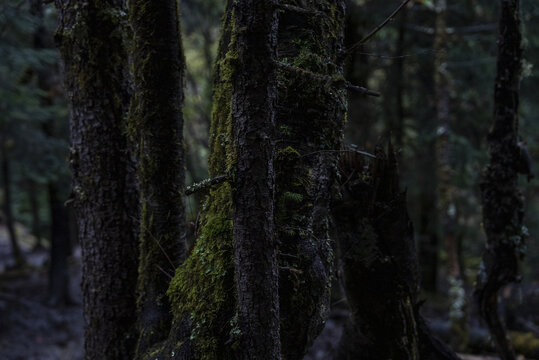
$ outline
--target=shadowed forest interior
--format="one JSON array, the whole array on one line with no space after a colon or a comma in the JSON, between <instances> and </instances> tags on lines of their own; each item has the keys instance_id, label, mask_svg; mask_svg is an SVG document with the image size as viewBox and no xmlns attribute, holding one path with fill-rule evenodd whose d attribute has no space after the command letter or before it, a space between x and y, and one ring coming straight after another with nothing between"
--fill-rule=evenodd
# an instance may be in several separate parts
<instances>
[{"instance_id":1,"label":"shadowed forest interior","mask_svg":"<svg viewBox=\"0 0 539 360\"><path fill-rule=\"evenodd\" d=\"M539 66L539 0L1 0L0 15L0 359L71 360L229 359L492 360L539 360L539 181L534 174L539 156Z\"/></svg>"}]
</instances>

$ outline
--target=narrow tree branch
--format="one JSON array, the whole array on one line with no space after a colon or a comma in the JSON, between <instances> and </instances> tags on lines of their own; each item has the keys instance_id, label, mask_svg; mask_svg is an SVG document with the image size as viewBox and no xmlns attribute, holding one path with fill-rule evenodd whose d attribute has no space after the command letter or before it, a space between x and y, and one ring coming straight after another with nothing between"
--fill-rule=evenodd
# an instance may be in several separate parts
<instances>
[{"instance_id":1,"label":"narrow tree branch","mask_svg":"<svg viewBox=\"0 0 539 360\"><path fill-rule=\"evenodd\" d=\"M346 82L345 85L346 89L365 95L377 97L381 97L381 93L376 91L370 90L364 87L359 86L351 84L350 82Z\"/></svg>"},{"instance_id":2,"label":"narrow tree branch","mask_svg":"<svg viewBox=\"0 0 539 360\"><path fill-rule=\"evenodd\" d=\"M297 6L286 4L277 4L277 9L280 10L298 13L301 14L318 16L318 15L322 14L322 13L318 11L314 11Z\"/></svg>"},{"instance_id":3,"label":"narrow tree branch","mask_svg":"<svg viewBox=\"0 0 539 360\"><path fill-rule=\"evenodd\" d=\"M321 75L298 67L281 62L278 62L278 65L282 68L288 71L301 74L314 80L325 83L329 86L332 86L340 88L344 88L348 90L354 91L364 95L365 95L378 97L382 95L378 92L360 86L354 85L347 81L341 78L333 78L335 77Z\"/></svg>"},{"instance_id":4,"label":"narrow tree branch","mask_svg":"<svg viewBox=\"0 0 539 360\"><path fill-rule=\"evenodd\" d=\"M228 175L221 175L214 178L209 178L197 183L195 183L187 187L184 193L187 196L199 191L205 190L213 186L224 182L228 180L229 179Z\"/></svg>"},{"instance_id":5,"label":"narrow tree branch","mask_svg":"<svg viewBox=\"0 0 539 360\"><path fill-rule=\"evenodd\" d=\"M320 153L327 152L351 152L359 154L372 158L376 159L376 156L367 152L362 151L358 150L321 150L303 155L301 155L301 157L305 157L313 155Z\"/></svg>"},{"instance_id":6,"label":"narrow tree branch","mask_svg":"<svg viewBox=\"0 0 539 360\"><path fill-rule=\"evenodd\" d=\"M399 6L396 10L393 11L393 13L374 29L366 36L358 42L350 47L346 52L348 54L352 53L354 51L369 40L388 23L407 5L410 0L404 0Z\"/></svg>"}]
</instances>

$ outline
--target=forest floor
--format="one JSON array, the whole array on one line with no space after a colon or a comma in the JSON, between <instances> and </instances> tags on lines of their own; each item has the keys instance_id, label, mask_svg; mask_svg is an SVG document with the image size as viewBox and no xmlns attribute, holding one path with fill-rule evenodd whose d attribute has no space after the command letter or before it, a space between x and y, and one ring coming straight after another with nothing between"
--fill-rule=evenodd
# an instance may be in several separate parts
<instances>
[{"instance_id":1,"label":"forest floor","mask_svg":"<svg viewBox=\"0 0 539 360\"><path fill-rule=\"evenodd\" d=\"M48 279L47 265L48 257L48 250L44 249L32 251L33 243L22 236L21 247L28 265L24 268L18 270L8 269L11 265L11 249L3 227L0 227L0 360L77 360L82 359L83 338L83 324L81 304L80 277L80 254L75 253L70 262L70 290L74 304L66 307L52 307L48 305L47 291Z\"/></svg>"},{"instance_id":2,"label":"forest floor","mask_svg":"<svg viewBox=\"0 0 539 360\"><path fill-rule=\"evenodd\" d=\"M83 345L83 322L81 304L80 277L80 252L76 251L70 261L70 290L74 305L63 307L53 307L48 305L47 291L48 277L47 269L48 251L44 249L35 251L31 240L21 237L21 244L28 266L21 270L10 270L11 261L11 249L4 230L0 225L0 360L81 360ZM334 348L338 343L342 333L343 326L349 315L347 310L342 308L333 310L322 333L317 339L304 360L329 360ZM465 355L460 355L462 360L499 360L495 357Z\"/></svg>"}]
</instances>

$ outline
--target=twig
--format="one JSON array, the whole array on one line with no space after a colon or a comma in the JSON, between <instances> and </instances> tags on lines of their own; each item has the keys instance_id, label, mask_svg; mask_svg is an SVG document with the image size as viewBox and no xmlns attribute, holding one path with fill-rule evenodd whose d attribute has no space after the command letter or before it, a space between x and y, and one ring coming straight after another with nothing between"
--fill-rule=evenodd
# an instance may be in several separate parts
<instances>
[{"instance_id":1,"label":"twig","mask_svg":"<svg viewBox=\"0 0 539 360\"><path fill-rule=\"evenodd\" d=\"M518 323L525 327L528 331L532 332L535 336L539 336L539 327L532 323L532 322L525 319L521 317L518 317L517 320Z\"/></svg>"},{"instance_id":2,"label":"twig","mask_svg":"<svg viewBox=\"0 0 539 360\"><path fill-rule=\"evenodd\" d=\"M410 0L404 0L399 6L396 10L394 10L392 14L374 29L366 36L358 42L350 47L346 52L348 54L352 53L354 51L369 40L388 23L407 5Z\"/></svg>"},{"instance_id":3,"label":"twig","mask_svg":"<svg viewBox=\"0 0 539 360\"><path fill-rule=\"evenodd\" d=\"M165 250L164 249L157 238L153 235L149 229L141 223L140 223L142 230L147 232L151 238L155 241L158 246L163 254L171 265L173 271L175 271L176 267Z\"/></svg>"},{"instance_id":4,"label":"twig","mask_svg":"<svg viewBox=\"0 0 539 360\"><path fill-rule=\"evenodd\" d=\"M214 178L206 179L200 182L196 183L193 184L187 187L184 193L187 196L199 191L204 190L210 187L224 182L229 179L227 175L221 175Z\"/></svg>"},{"instance_id":5,"label":"twig","mask_svg":"<svg viewBox=\"0 0 539 360\"><path fill-rule=\"evenodd\" d=\"M171 275L163 269L158 265L156 264L155 266L164 274L171 280L173 279L173 276Z\"/></svg>"},{"instance_id":6,"label":"twig","mask_svg":"<svg viewBox=\"0 0 539 360\"><path fill-rule=\"evenodd\" d=\"M282 62L278 62L278 66L288 71L301 74L305 76L309 77L314 80L325 83L332 86L339 87L358 92L365 95L380 97L380 93L360 86L354 85L347 81L341 78L334 78L330 76L318 74L311 71L293 66Z\"/></svg>"},{"instance_id":7,"label":"twig","mask_svg":"<svg viewBox=\"0 0 539 360\"><path fill-rule=\"evenodd\" d=\"M381 95L379 92L367 89L367 88L351 84L352 83L346 82L345 85L346 89L357 92L361 94L377 97L380 97Z\"/></svg>"},{"instance_id":8,"label":"twig","mask_svg":"<svg viewBox=\"0 0 539 360\"><path fill-rule=\"evenodd\" d=\"M314 11L300 7L292 5L286 4L278 4L276 9L293 12L301 14L312 15L319 15L322 13L318 11Z\"/></svg>"},{"instance_id":9,"label":"twig","mask_svg":"<svg viewBox=\"0 0 539 360\"><path fill-rule=\"evenodd\" d=\"M286 253L279 252L278 254L279 256L288 257L294 259L300 259L299 256L294 255Z\"/></svg>"},{"instance_id":10,"label":"twig","mask_svg":"<svg viewBox=\"0 0 539 360\"><path fill-rule=\"evenodd\" d=\"M376 156L367 152L362 151L358 150L320 150L299 156L301 157L305 157L313 155L320 153L327 152L351 152L356 153L369 157L376 159Z\"/></svg>"},{"instance_id":11,"label":"twig","mask_svg":"<svg viewBox=\"0 0 539 360\"><path fill-rule=\"evenodd\" d=\"M287 266L279 266L279 270L288 271L294 274L303 274L303 272L302 270Z\"/></svg>"}]
</instances>

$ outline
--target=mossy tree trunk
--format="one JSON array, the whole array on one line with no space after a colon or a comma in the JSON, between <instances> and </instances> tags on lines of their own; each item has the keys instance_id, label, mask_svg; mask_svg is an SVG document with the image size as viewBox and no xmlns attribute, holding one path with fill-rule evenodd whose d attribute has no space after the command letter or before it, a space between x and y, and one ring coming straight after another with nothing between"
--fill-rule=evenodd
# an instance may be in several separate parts
<instances>
[{"instance_id":1,"label":"mossy tree trunk","mask_svg":"<svg viewBox=\"0 0 539 360\"><path fill-rule=\"evenodd\" d=\"M241 333L238 359L261 359L276 360L281 359L277 253L277 244L274 228L274 143L275 109L277 93L277 34L278 20L275 0L239 0L235 6L236 25L237 64L233 84L232 118L236 160L234 173L233 212L234 258L237 299L238 327Z\"/></svg>"},{"instance_id":2,"label":"mossy tree trunk","mask_svg":"<svg viewBox=\"0 0 539 360\"><path fill-rule=\"evenodd\" d=\"M82 282L85 335L85 360L122 359L132 359L136 338L136 301L135 292L138 263L137 239L138 197L134 181L134 166L125 134L124 120L129 100L126 74L125 27L126 17L123 1L117 0L72 1L55 0L59 15L59 27L56 36L65 67L65 82L70 110L70 165L73 176L73 194L82 251Z\"/></svg>"},{"instance_id":3,"label":"mossy tree trunk","mask_svg":"<svg viewBox=\"0 0 539 360\"><path fill-rule=\"evenodd\" d=\"M400 191L396 157L390 145L387 154L377 146L376 157L368 166L362 155L352 152L342 155L339 166L341 177L340 195L333 203L333 212L335 232L343 267L344 286L352 314L335 355L335 359L398 359L409 360L418 359L431 360L436 359L457 360L456 356L440 342L432 337L418 311L417 299L419 287L419 273L412 226L407 212L406 193Z\"/></svg>"},{"instance_id":4,"label":"mossy tree trunk","mask_svg":"<svg viewBox=\"0 0 539 360\"><path fill-rule=\"evenodd\" d=\"M279 253L280 273L279 286L283 359L301 359L323 327L329 310L330 288L333 275L333 254L329 231L329 211L330 199L336 175L336 167L343 136L344 119L347 108L347 93L336 84L343 79L342 55L344 35L345 2L319 0L310 2L284 1L284 5L299 6L295 9L289 8L281 11L279 29L279 57L280 65L276 126L276 201L275 212L276 230L280 244Z\"/></svg>"},{"instance_id":5,"label":"mossy tree trunk","mask_svg":"<svg viewBox=\"0 0 539 360\"><path fill-rule=\"evenodd\" d=\"M477 280L476 293L481 315L486 322L495 341L501 358L505 360L515 360L515 355L507 337L504 325L499 316L498 309L498 291L506 285L517 280L519 259L523 256L527 230L522 223L524 213L522 196L518 188L518 178L517 171L519 164L520 152L517 145L518 127L519 88L522 56L519 11L519 0L501 0L501 12L499 26L497 72L494 96L494 122L488 136L490 159L481 186L483 210L483 223L487 238L487 243Z\"/></svg>"},{"instance_id":6,"label":"mossy tree trunk","mask_svg":"<svg viewBox=\"0 0 539 360\"><path fill-rule=\"evenodd\" d=\"M276 143L275 162L276 185L274 207L276 233L279 241L279 287L282 357L288 359L301 359L309 346L322 329L329 307L329 295L333 261L329 234L329 197L335 176L338 151L341 145L346 101L346 94L342 87L342 65L339 61L343 35L344 2L317 0L308 4L286 1L279 5L278 60L279 65L275 124L275 135L267 134ZM172 352L181 358L190 358L187 349L194 348L194 357L198 359L237 359L242 337L242 325L239 320L237 297L234 287L234 244L233 217L239 196L228 181L212 187L201 220L201 230L192 253L176 274L169 289L176 324L191 322L192 332L184 332L181 338L171 336L165 345L163 354L169 357ZM214 93L214 105L210 134L210 178L227 174L235 185L240 154L236 134L237 109L233 99L244 67L241 50L245 28L238 25L240 7L236 7L229 1L223 23L223 31L216 67Z\"/></svg>"},{"instance_id":7,"label":"mossy tree trunk","mask_svg":"<svg viewBox=\"0 0 539 360\"><path fill-rule=\"evenodd\" d=\"M134 32L133 55L134 83L134 96L131 104L129 126L130 133L139 147L139 160L138 173L141 195L140 264L137 289L139 318L138 323L140 334L137 350L137 355L142 356L155 344L165 339L169 333L172 318L168 299L166 295L171 276L186 257L185 234L184 176L183 123L182 115L184 59L181 41L178 4L176 0L161 2L150 0L131 0L129 4L130 21Z\"/></svg>"}]
</instances>

